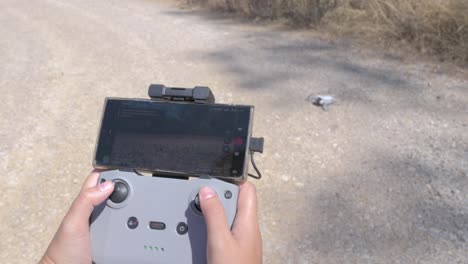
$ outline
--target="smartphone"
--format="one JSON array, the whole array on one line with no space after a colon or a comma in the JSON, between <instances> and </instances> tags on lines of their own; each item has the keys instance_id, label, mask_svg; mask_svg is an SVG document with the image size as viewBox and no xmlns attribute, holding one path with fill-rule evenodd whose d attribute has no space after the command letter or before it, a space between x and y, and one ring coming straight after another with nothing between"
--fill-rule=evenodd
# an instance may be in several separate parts
<instances>
[{"instance_id":1,"label":"smartphone","mask_svg":"<svg viewBox=\"0 0 468 264\"><path fill-rule=\"evenodd\" d=\"M94 167L104 169L116 169L133 170L177 177L213 177L237 181L242 181L246 179L249 153L249 144L252 128L253 106L213 104L201 104L178 102L157 101L142 99L106 98L97 141L93 163Z\"/></svg>"}]
</instances>

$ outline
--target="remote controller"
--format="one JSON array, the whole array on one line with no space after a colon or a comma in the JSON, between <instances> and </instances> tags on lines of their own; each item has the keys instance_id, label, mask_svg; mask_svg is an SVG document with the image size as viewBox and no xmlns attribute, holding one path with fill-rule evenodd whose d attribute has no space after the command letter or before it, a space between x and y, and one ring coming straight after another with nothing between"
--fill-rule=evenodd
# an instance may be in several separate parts
<instances>
[{"instance_id":1,"label":"remote controller","mask_svg":"<svg viewBox=\"0 0 468 264\"><path fill-rule=\"evenodd\" d=\"M107 200L95 208L90 219L90 229L93 259L95 264L146 263L192 263L197 264L206 263L206 251L207 237L205 220L199 205L198 192L201 187L208 186L215 190L225 209L228 225L232 226L235 216L239 189L237 185L214 179L195 178L190 180L144 176L132 172L114 170L102 172L98 181L113 180L115 185L114 191Z\"/></svg>"}]
</instances>

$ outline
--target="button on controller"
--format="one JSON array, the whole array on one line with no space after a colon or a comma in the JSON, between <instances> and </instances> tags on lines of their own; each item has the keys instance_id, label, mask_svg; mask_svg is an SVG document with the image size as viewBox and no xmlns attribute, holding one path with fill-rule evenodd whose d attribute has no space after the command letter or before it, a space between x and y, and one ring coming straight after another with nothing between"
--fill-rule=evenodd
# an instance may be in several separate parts
<instances>
[{"instance_id":1,"label":"button on controller","mask_svg":"<svg viewBox=\"0 0 468 264\"><path fill-rule=\"evenodd\" d=\"M179 235L183 235L187 233L188 231L188 225L185 223L181 222L177 225L176 230Z\"/></svg>"},{"instance_id":2,"label":"button on controller","mask_svg":"<svg viewBox=\"0 0 468 264\"><path fill-rule=\"evenodd\" d=\"M166 224L162 222L151 221L149 224L149 226L151 229L158 230L164 230L166 228Z\"/></svg>"},{"instance_id":3,"label":"button on controller","mask_svg":"<svg viewBox=\"0 0 468 264\"><path fill-rule=\"evenodd\" d=\"M139 223L139 222L137 218L132 216L133 217L130 217L127 221L127 225L129 229L134 229L138 227Z\"/></svg>"},{"instance_id":4,"label":"button on controller","mask_svg":"<svg viewBox=\"0 0 468 264\"><path fill-rule=\"evenodd\" d=\"M127 184L125 182L117 180L114 180L114 190L110 196L109 197L109 198L113 203L118 204L123 202L128 196L129 192L129 188Z\"/></svg>"}]
</instances>

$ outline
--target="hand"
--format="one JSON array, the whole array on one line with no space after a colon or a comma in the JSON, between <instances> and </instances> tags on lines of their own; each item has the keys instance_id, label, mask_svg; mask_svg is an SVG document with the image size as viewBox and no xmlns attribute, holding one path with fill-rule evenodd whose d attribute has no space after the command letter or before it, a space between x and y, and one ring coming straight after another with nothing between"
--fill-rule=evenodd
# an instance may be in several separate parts
<instances>
[{"instance_id":1,"label":"hand","mask_svg":"<svg viewBox=\"0 0 468 264\"><path fill-rule=\"evenodd\" d=\"M231 231L229 228L223 207L214 190L208 187L204 187L199 191L200 199L200 203L207 226L208 237L207 248L207 256L208 264L258 264L262 263L262 240L258 224L257 211L257 200L255 186L248 182L246 182L240 185L236 217Z\"/></svg>"},{"instance_id":2,"label":"hand","mask_svg":"<svg viewBox=\"0 0 468 264\"><path fill-rule=\"evenodd\" d=\"M48 248L45 254L39 262L41 264L73 264L84 263L89 264L92 262L91 251L91 245L89 231L89 218L94 208L108 198L114 189L114 185L112 181L107 181L96 186L99 175L99 170L94 170L87 178L78 196L74 201L64 218L58 230Z\"/></svg>"}]
</instances>

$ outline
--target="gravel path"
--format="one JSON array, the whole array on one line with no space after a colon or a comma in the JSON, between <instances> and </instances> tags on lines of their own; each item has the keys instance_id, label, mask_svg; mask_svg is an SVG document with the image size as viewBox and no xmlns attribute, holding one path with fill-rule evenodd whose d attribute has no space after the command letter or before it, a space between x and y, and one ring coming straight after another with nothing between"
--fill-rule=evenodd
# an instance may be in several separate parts
<instances>
[{"instance_id":1,"label":"gravel path","mask_svg":"<svg viewBox=\"0 0 468 264\"><path fill-rule=\"evenodd\" d=\"M407 59L372 52L345 40L327 40L310 33L284 31L267 27L259 27L201 12L180 10L167 4L146 0L81 1L47 0L38 1L4 0L0 3L0 90L2 105L0 116L0 220L0 258L2 263L33 263L39 259L89 170L104 96L145 97L148 84L155 82L175 86L209 85L213 89L218 102L256 105L254 135L266 137L266 152L256 160L265 177L257 182L265 263L468 263L468 79L447 74L436 65L411 62ZM336 95L339 103L324 111L306 101L307 96L322 93Z\"/></svg>"}]
</instances>

